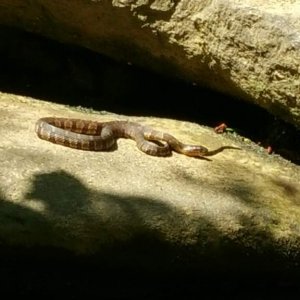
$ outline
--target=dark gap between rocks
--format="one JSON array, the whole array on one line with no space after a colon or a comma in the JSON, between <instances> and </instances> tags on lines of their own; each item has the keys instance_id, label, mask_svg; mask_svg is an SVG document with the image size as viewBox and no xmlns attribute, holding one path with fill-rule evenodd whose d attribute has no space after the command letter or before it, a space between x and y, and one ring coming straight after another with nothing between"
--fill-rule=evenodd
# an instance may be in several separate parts
<instances>
[{"instance_id":1,"label":"dark gap between rocks","mask_svg":"<svg viewBox=\"0 0 300 300\"><path fill-rule=\"evenodd\" d=\"M136 116L150 116L165 117L195 122L207 126L214 127L224 122L238 133L265 147L271 146L274 152L295 163L300 164L300 131L291 125L273 116L262 108L198 86L141 69L137 67L117 62L86 49L62 44L36 35L5 27L0 27L0 87L1 91L25 95L65 104L103 110L121 114Z\"/></svg>"}]
</instances>

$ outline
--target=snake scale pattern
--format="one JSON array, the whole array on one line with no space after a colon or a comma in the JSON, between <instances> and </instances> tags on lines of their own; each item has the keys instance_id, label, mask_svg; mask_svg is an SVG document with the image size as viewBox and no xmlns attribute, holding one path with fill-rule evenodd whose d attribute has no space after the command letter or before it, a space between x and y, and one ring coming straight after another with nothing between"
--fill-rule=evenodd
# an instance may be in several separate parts
<instances>
[{"instance_id":1,"label":"snake scale pattern","mask_svg":"<svg viewBox=\"0 0 300 300\"><path fill-rule=\"evenodd\" d=\"M39 138L57 144L81 150L96 151L101 151L110 150L116 147L117 138L129 138L135 140L138 148L139 149L149 155L158 156L169 156L174 151L188 156L197 157L202 157L210 154L208 149L200 145L187 145L180 142L173 136L167 133L161 132L134 122L122 121L100 122L77 119L46 117L38 120L36 124L35 130Z\"/></svg>"}]
</instances>

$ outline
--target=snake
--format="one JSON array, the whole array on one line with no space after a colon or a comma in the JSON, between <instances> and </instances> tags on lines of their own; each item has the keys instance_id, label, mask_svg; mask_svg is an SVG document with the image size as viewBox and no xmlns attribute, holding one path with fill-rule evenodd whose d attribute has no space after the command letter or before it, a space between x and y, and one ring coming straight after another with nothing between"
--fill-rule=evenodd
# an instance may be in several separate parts
<instances>
[{"instance_id":1,"label":"snake","mask_svg":"<svg viewBox=\"0 0 300 300\"><path fill-rule=\"evenodd\" d=\"M135 141L138 149L149 155L156 156L170 156L172 151L192 157L201 157L211 154L206 147L199 145L188 145L181 142L173 136L171 134L155 130L150 127L135 122L115 120L115 121L102 122L78 119L50 117L45 117L37 120L35 128L35 132L39 138L53 143L80 150L95 151L105 151L115 149L118 138L128 138Z\"/></svg>"}]
</instances>

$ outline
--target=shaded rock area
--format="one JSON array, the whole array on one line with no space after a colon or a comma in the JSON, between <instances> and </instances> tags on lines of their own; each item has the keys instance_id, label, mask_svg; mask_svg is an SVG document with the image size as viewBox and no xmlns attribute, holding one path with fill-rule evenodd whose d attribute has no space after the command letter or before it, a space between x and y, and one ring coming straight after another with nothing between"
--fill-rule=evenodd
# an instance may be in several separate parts
<instances>
[{"instance_id":1,"label":"shaded rock area","mask_svg":"<svg viewBox=\"0 0 300 300\"><path fill-rule=\"evenodd\" d=\"M109 56L124 62L128 62L193 82L200 85L211 87L230 95L253 102L300 128L299 71L299 34L300 30L299 5L296 1L272 1L245 0L233 1L217 0L211 1L188 0L174 1L167 0L155 1L131 0L97 1L40 1L0 0L0 22L4 25L16 27L66 43L76 44Z\"/></svg>"},{"instance_id":2,"label":"shaded rock area","mask_svg":"<svg viewBox=\"0 0 300 300\"><path fill-rule=\"evenodd\" d=\"M2 93L0 97L0 179L1 199L0 206L1 274L7 281L9 287L18 284L22 292L35 290L37 285L41 292L51 290L52 285L77 294L95 292L112 296L132 294L137 298L180 294L186 296L201 294L201 287L219 286L225 292L231 293L240 282L250 288L262 284L268 293L269 284L294 286L299 272L300 218L300 168L276 155L267 155L261 147L232 134L218 135L210 128L197 125L193 123L160 118L129 117L105 112L86 111L35 100L31 98ZM126 119L139 122L170 133L187 143L202 144L212 149L228 145L238 147L242 150L226 150L206 160L190 158L176 153L166 158L148 156L137 149L133 141L120 139L116 150L109 152L87 152L67 148L38 139L34 131L34 126L37 119L44 116L60 116L105 121L115 119ZM19 266L21 270L16 277L13 269ZM19 276L20 280L12 283L8 280ZM99 273L105 278L100 280Z\"/></svg>"}]
</instances>

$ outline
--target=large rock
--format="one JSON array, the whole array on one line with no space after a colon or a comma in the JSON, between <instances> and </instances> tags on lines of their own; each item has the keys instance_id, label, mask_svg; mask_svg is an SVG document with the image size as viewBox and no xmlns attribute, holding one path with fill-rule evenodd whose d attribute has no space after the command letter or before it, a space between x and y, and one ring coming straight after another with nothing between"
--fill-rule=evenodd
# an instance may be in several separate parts
<instances>
[{"instance_id":1,"label":"large rock","mask_svg":"<svg viewBox=\"0 0 300 300\"><path fill-rule=\"evenodd\" d=\"M190 123L156 118L132 118L105 113L88 112L8 94L0 94L0 188L1 192L0 227L1 254L6 247L20 249L13 252L14 258L22 254L24 248L29 249L33 256L52 250L92 257L107 264L134 267L141 266L146 269L187 266L201 270L220 271L235 270L241 272L255 271L259 272L275 270L298 270L300 242L300 168L274 155L269 155L261 148L236 136L215 134L212 129ZM226 149L207 160L196 159L175 153L170 157L163 158L149 156L138 150L133 141L122 139L118 141L118 149L110 152L92 152L76 150L50 143L39 139L33 130L37 119L45 116L58 116L98 120L127 119L140 122L171 133L185 142L199 143L213 149L223 146L237 146L242 150ZM7 252L3 259L12 253Z\"/></svg>"},{"instance_id":2,"label":"large rock","mask_svg":"<svg viewBox=\"0 0 300 300\"><path fill-rule=\"evenodd\" d=\"M270 3L266 1L248 0L231 1L223 0L204 1L194 0L173 1L169 0L151 1L146 0L52 1L0 0L0 23L17 27L61 41L80 45L108 55L122 61L127 61L186 79L197 84L205 85L238 97L249 100L267 109L274 114L300 127L299 69L300 51L300 7L298 2L280 0Z\"/></svg>"}]
</instances>

